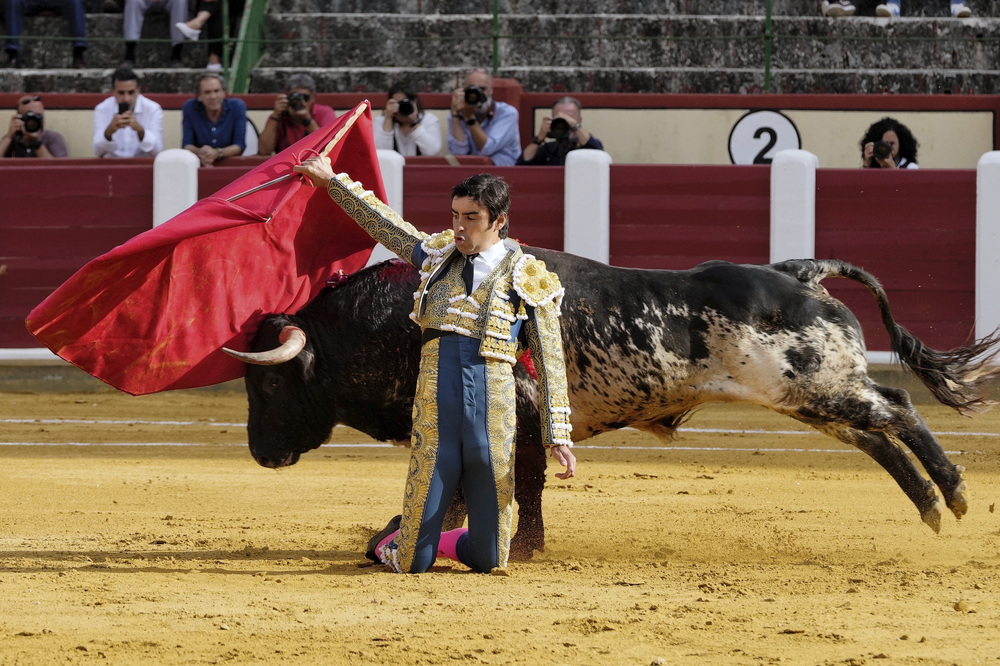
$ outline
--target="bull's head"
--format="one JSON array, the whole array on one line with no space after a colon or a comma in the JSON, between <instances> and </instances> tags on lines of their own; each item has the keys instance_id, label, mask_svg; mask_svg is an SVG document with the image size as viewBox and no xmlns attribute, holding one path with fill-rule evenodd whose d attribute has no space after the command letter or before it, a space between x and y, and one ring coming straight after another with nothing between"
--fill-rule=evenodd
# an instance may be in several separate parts
<instances>
[{"instance_id":1,"label":"bull's head","mask_svg":"<svg viewBox=\"0 0 1000 666\"><path fill-rule=\"evenodd\" d=\"M240 352L223 348L226 353L248 364L245 381L249 404L248 425L248 440L251 453L260 466L278 468L295 464L302 453L318 447L328 438L333 426L333 415L321 407L324 402L316 397L321 390L315 379L315 352L303 329L288 316L279 315L266 318L256 333L249 352Z\"/></svg>"}]
</instances>

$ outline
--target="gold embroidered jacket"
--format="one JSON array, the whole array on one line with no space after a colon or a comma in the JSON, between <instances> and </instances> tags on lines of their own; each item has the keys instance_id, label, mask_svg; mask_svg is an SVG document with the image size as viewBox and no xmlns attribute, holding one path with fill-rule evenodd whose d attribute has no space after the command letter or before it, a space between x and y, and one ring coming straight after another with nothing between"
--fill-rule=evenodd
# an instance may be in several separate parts
<instances>
[{"instance_id":1,"label":"gold embroidered jacket","mask_svg":"<svg viewBox=\"0 0 1000 666\"><path fill-rule=\"evenodd\" d=\"M414 296L414 309L410 316L423 330L438 329L481 340L479 354L488 359L514 364L523 351L520 340L525 339L538 375L541 414L549 414L542 421L542 436L546 443L572 445L569 405L561 335L558 318L564 291L557 276L546 269L544 262L524 253L515 241L505 240L506 256L472 294L466 295L461 275L461 253L456 249L452 229L431 235L420 231L404 220L390 207L344 173L332 178L328 188L330 196L377 241L420 271L420 285Z\"/></svg>"}]
</instances>

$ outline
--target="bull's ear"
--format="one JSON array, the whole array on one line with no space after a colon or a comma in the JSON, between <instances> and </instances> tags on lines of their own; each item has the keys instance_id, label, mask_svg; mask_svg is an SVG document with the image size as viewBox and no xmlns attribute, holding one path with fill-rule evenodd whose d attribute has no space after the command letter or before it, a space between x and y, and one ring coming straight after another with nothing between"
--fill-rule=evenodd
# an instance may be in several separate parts
<instances>
[{"instance_id":1,"label":"bull's ear","mask_svg":"<svg viewBox=\"0 0 1000 666\"><path fill-rule=\"evenodd\" d=\"M299 353L296 358L296 362L301 364L300 371L303 381L311 381L315 375L315 355L310 348L307 347L300 352Z\"/></svg>"}]
</instances>

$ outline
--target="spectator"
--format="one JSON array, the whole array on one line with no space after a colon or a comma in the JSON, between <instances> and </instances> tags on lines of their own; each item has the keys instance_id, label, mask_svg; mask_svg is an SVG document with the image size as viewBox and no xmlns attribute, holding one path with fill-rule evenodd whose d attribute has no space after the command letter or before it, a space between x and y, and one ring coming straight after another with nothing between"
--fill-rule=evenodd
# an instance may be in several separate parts
<instances>
[{"instance_id":1,"label":"spectator","mask_svg":"<svg viewBox=\"0 0 1000 666\"><path fill-rule=\"evenodd\" d=\"M84 56L87 46L85 39L85 9L83 0L4 0L4 21L7 33L6 50L6 68L17 68L22 66L19 55L20 38L23 28L23 20L25 16L33 16L43 13L52 13L66 17L69 31L72 38L72 68L85 69L86 65Z\"/></svg>"},{"instance_id":2,"label":"spectator","mask_svg":"<svg viewBox=\"0 0 1000 666\"><path fill-rule=\"evenodd\" d=\"M125 0L123 23L124 29L125 49L123 67L131 68L135 66L136 58L135 54L137 42L140 38L145 15L152 12L169 12L171 27L170 32L172 47L170 59L171 67L181 67L184 36L176 26L176 22L182 22L188 17L188 0Z\"/></svg>"},{"instance_id":3,"label":"spectator","mask_svg":"<svg viewBox=\"0 0 1000 666\"><path fill-rule=\"evenodd\" d=\"M448 151L455 155L486 155L498 166L513 166L521 152L518 128L518 112L514 107L502 102L495 102L492 97L492 78L488 71L482 68L477 68L467 73L463 87L453 91L451 107L452 119L448 142Z\"/></svg>"},{"instance_id":4,"label":"spectator","mask_svg":"<svg viewBox=\"0 0 1000 666\"><path fill-rule=\"evenodd\" d=\"M20 98L16 107L16 112L11 118L7 134L0 139L0 154L4 157L27 157L48 158L67 157L68 153L64 137L59 132L44 129L44 108L40 96L24 96Z\"/></svg>"},{"instance_id":5,"label":"spectator","mask_svg":"<svg viewBox=\"0 0 1000 666\"><path fill-rule=\"evenodd\" d=\"M850 16L854 15L856 8L851 0L822 0L822 11L825 16L836 17ZM876 7L876 15L883 17L900 17L900 0L888 0ZM967 18L972 16L971 10L961 1L950 1L950 8L951 16L955 18Z\"/></svg>"},{"instance_id":6,"label":"spectator","mask_svg":"<svg viewBox=\"0 0 1000 666\"><path fill-rule=\"evenodd\" d=\"M285 92L276 97L272 114L268 118L259 139L258 155L270 155L283 150L320 128L333 122L336 116L334 109L326 105L316 103L314 78L307 74L293 74L286 81Z\"/></svg>"},{"instance_id":7,"label":"spectator","mask_svg":"<svg viewBox=\"0 0 1000 666\"><path fill-rule=\"evenodd\" d=\"M199 157L202 166L211 166L227 157L240 156L244 151L247 131L246 106L242 100L227 97L222 77L216 74L208 73L200 76L196 88L197 98L187 100L182 107L182 144L185 149L194 153Z\"/></svg>"},{"instance_id":8,"label":"spectator","mask_svg":"<svg viewBox=\"0 0 1000 666\"><path fill-rule=\"evenodd\" d=\"M374 121L375 144L377 149L394 150L405 156L436 155L440 153L442 145L442 136L439 120L434 114L426 113L422 101L416 93L401 84L396 84L389 89L385 109Z\"/></svg>"},{"instance_id":9,"label":"spectator","mask_svg":"<svg viewBox=\"0 0 1000 666\"><path fill-rule=\"evenodd\" d=\"M860 144L862 152L862 167L866 168L917 169L917 153L918 143L908 128L893 118L886 117L869 127Z\"/></svg>"},{"instance_id":10,"label":"spectator","mask_svg":"<svg viewBox=\"0 0 1000 666\"><path fill-rule=\"evenodd\" d=\"M543 118L537 134L524 149L517 162L518 165L535 165L558 166L564 165L568 152L581 148L600 150L604 149L603 143L583 128L580 102L575 98L567 96L558 100L552 108L551 116ZM554 141L545 141L550 138Z\"/></svg>"},{"instance_id":11,"label":"spectator","mask_svg":"<svg viewBox=\"0 0 1000 666\"><path fill-rule=\"evenodd\" d=\"M111 96L99 103L94 109L94 129L92 147L96 156L128 158L139 157L155 157L163 148L163 113L160 105L141 94L139 79L132 69L121 67L111 75ZM133 0L127 0L127 6Z\"/></svg>"},{"instance_id":12,"label":"spectator","mask_svg":"<svg viewBox=\"0 0 1000 666\"><path fill-rule=\"evenodd\" d=\"M173 24L186 38L192 41L197 41L202 30L207 28L207 35L209 39L208 50L208 63L205 68L209 71L221 71L223 68L221 60L223 49L222 39L224 35L223 10L220 0L199 0L195 17L185 22L180 22ZM229 23L229 35L235 37L238 32L246 0L226 0L228 4Z\"/></svg>"}]
</instances>

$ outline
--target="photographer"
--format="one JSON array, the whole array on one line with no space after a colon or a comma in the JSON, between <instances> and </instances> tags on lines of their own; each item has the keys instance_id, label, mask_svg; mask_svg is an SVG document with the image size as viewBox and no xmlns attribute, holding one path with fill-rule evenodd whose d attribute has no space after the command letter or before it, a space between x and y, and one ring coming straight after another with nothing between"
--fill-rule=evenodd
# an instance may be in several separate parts
<instances>
[{"instance_id":1,"label":"photographer","mask_svg":"<svg viewBox=\"0 0 1000 666\"><path fill-rule=\"evenodd\" d=\"M56 131L44 129L44 107L39 96L22 96L10 121L7 134L0 139L0 154L4 157L26 157L49 158L67 157L68 153L64 137Z\"/></svg>"},{"instance_id":2,"label":"photographer","mask_svg":"<svg viewBox=\"0 0 1000 666\"><path fill-rule=\"evenodd\" d=\"M294 74L287 79L285 93L277 95L273 109L259 138L258 155L266 156L280 152L321 127L333 122L336 116L335 109L315 102L315 84L313 78L306 74Z\"/></svg>"},{"instance_id":3,"label":"photographer","mask_svg":"<svg viewBox=\"0 0 1000 666\"><path fill-rule=\"evenodd\" d=\"M514 165L520 152L520 144L518 128L518 112L513 106L492 100L493 87L491 74L483 68L477 68L466 74L464 87L453 91L451 106L452 121L448 139L448 151L454 155L484 155L490 157L495 165L502 166Z\"/></svg>"},{"instance_id":4,"label":"photographer","mask_svg":"<svg viewBox=\"0 0 1000 666\"><path fill-rule=\"evenodd\" d=\"M399 83L389 88L387 101L384 112L374 119L375 146L379 149L394 150L405 156L436 155L440 153L442 144L442 136L439 120L434 114L425 112L422 102L417 94Z\"/></svg>"},{"instance_id":5,"label":"photographer","mask_svg":"<svg viewBox=\"0 0 1000 666\"><path fill-rule=\"evenodd\" d=\"M918 143L908 128L893 118L885 117L869 127L860 144L862 152L862 168L915 169L918 168L917 161L917 153Z\"/></svg>"},{"instance_id":6,"label":"photographer","mask_svg":"<svg viewBox=\"0 0 1000 666\"><path fill-rule=\"evenodd\" d=\"M604 150L603 143L583 128L580 101L568 96L558 100L552 108L551 116L543 118L535 138L526 146L517 161L518 165L564 166L567 153L580 148Z\"/></svg>"},{"instance_id":7,"label":"photographer","mask_svg":"<svg viewBox=\"0 0 1000 666\"><path fill-rule=\"evenodd\" d=\"M163 112L160 105L141 94L138 76L131 69L122 67L114 71L111 77L112 96L105 99L94 108L92 149L97 157L141 158L154 157L163 150Z\"/></svg>"}]
</instances>

